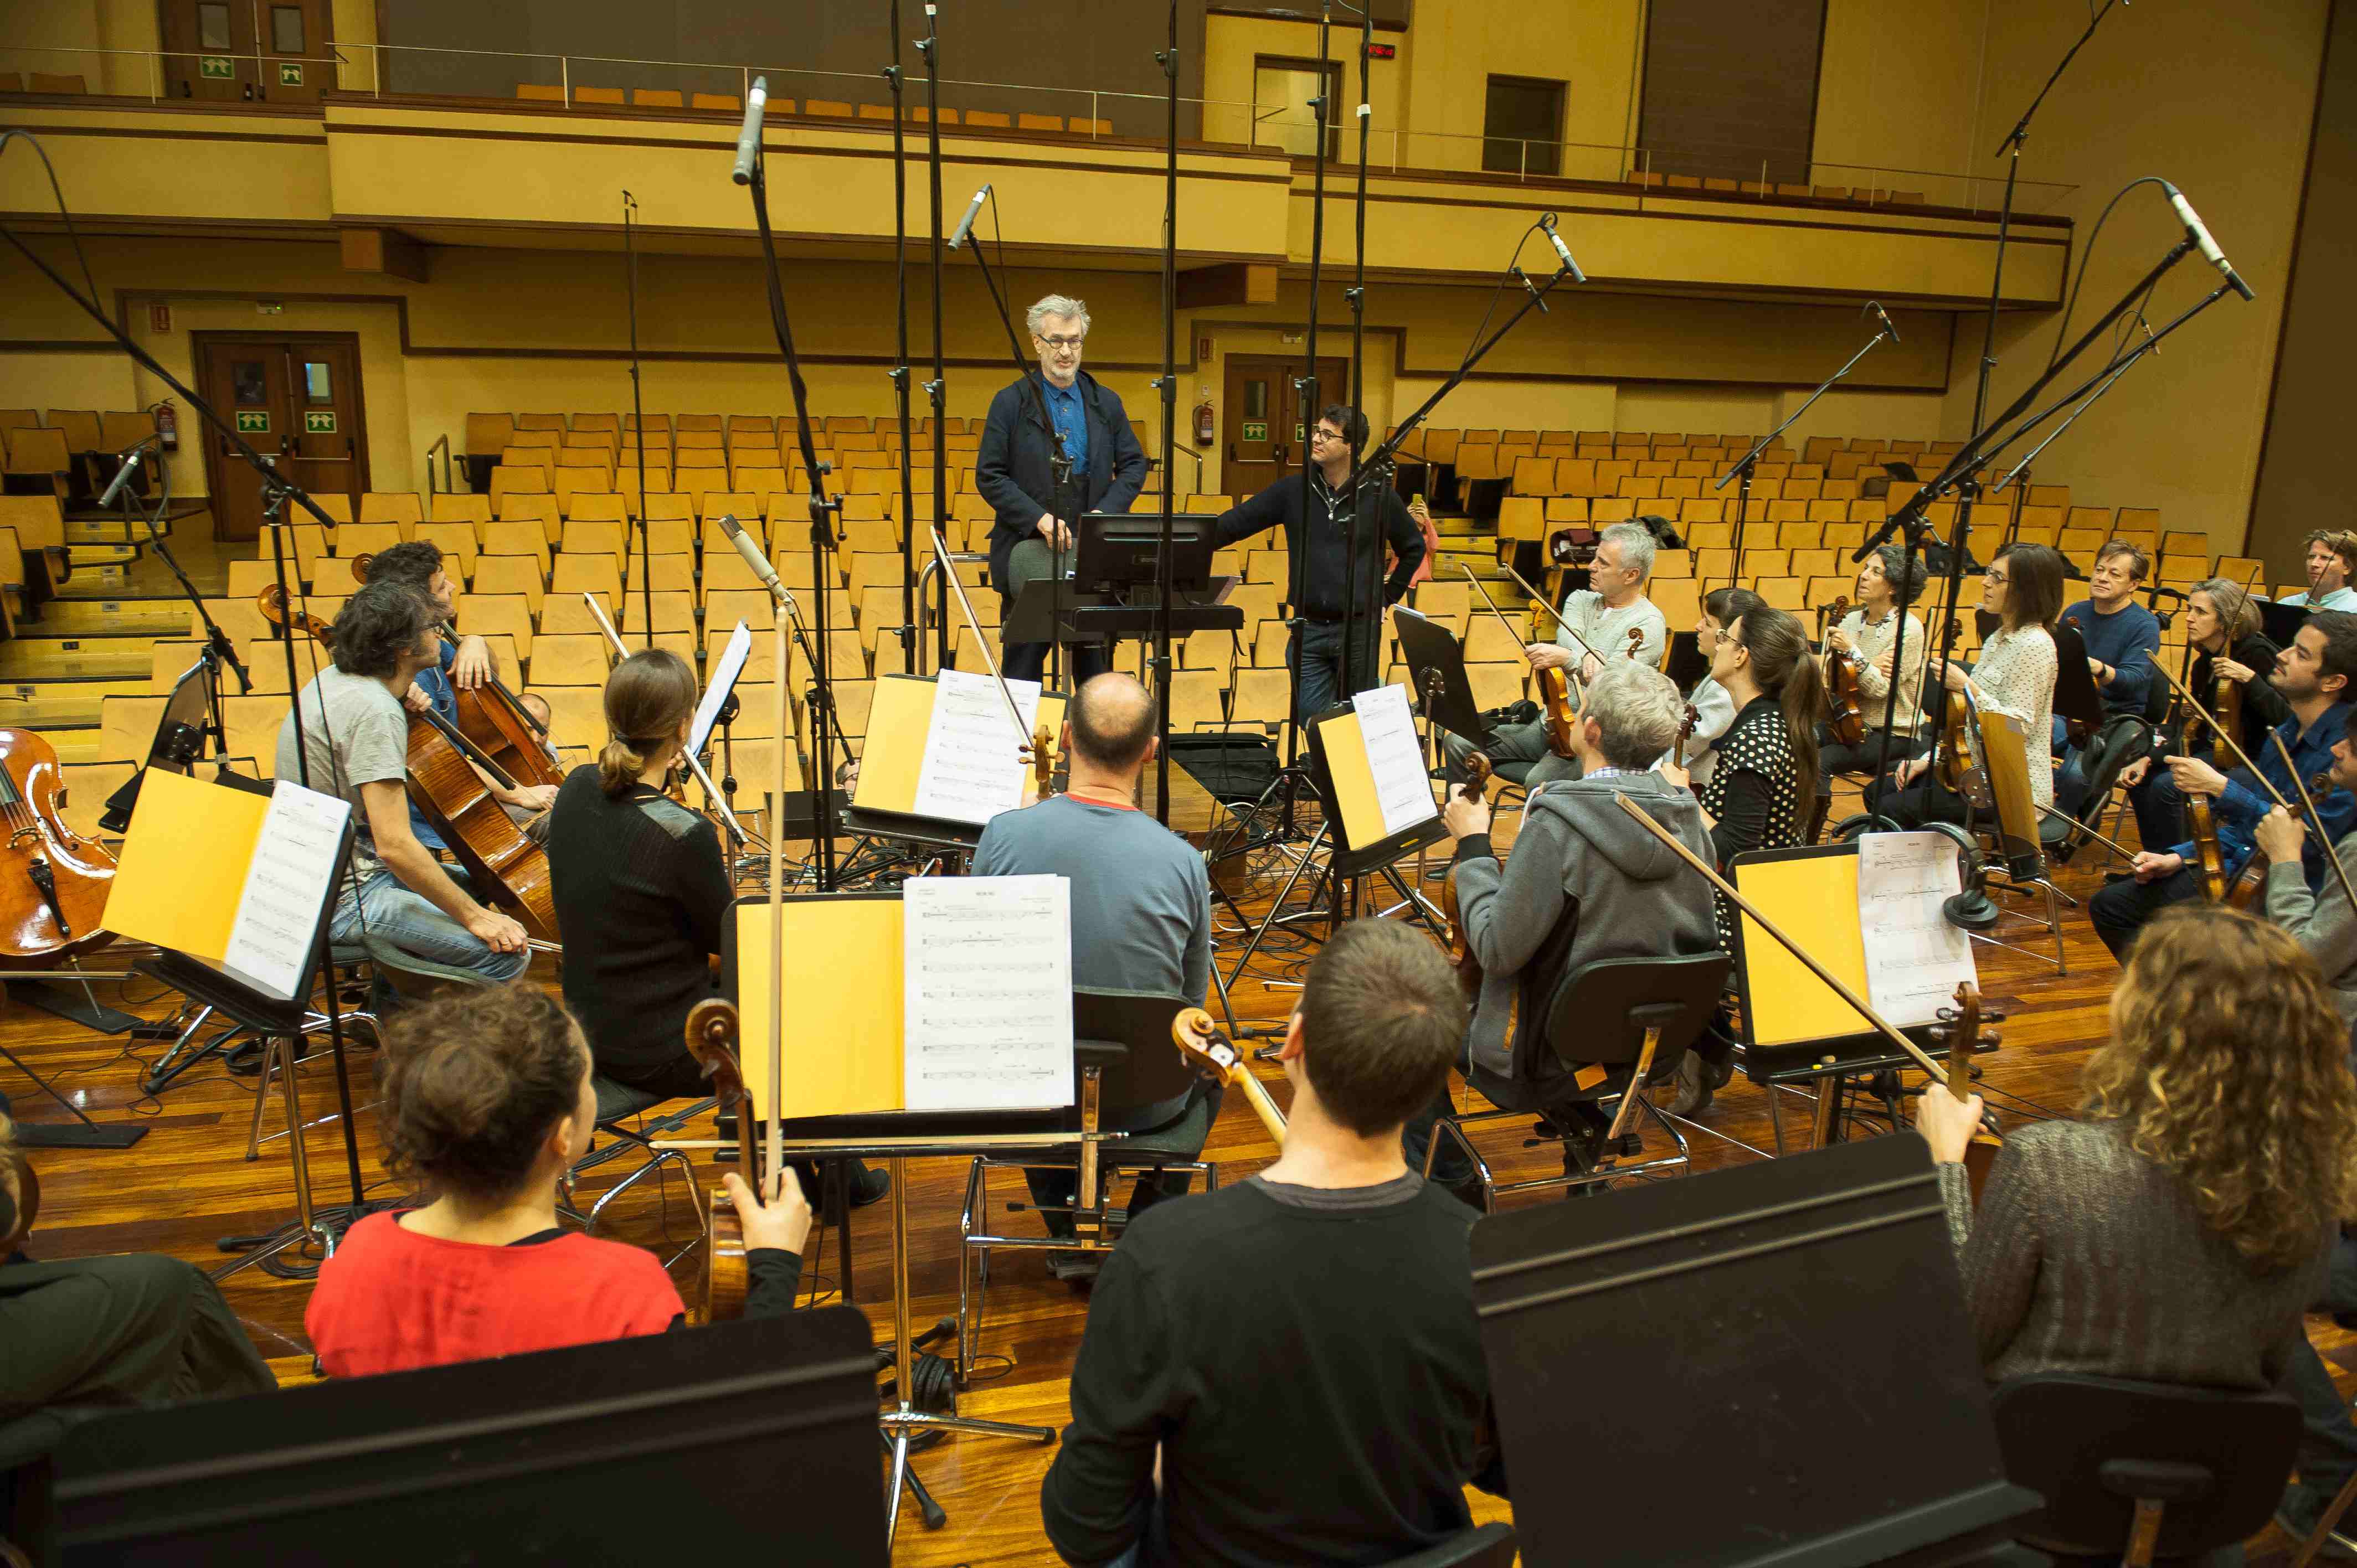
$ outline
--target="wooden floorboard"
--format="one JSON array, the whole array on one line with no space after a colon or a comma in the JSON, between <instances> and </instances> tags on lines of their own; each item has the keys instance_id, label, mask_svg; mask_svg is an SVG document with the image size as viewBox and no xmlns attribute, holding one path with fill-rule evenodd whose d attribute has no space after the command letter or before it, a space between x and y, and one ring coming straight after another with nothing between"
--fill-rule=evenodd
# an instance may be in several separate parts
<instances>
[{"instance_id":1,"label":"wooden floorboard","mask_svg":"<svg viewBox=\"0 0 2357 1568\"><path fill-rule=\"evenodd\" d=\"M31 1251L48 1259L150 1249L212 1268L224 1261L217 1239L271 1229L295 1210L287 1144L282 1135L246 1160L253 1084L209 1063L152 1100L137 1081L162 1047L99 1036L18 1002L0 1016L0 1042L98 1121L142 1122L149 1134L128 1152L38 1150L44 1208ZM1984 1058L1986 1086L2008 1122L2027 1105L2068 1113L2087 1047L2102 1036L2115 967L2079 911L2066 915L2067 976L2032 957L1983 946L1984 988L2006 1013L2001 1050ZM963 1413L1060 1426L1067 1419L1066 1381L1089 1305L1085 1290L1050 1280L1039 1252L1001 1251L990 1287L988 1318L976 1345L983 1377L960 1401ZM1052 1560L1038 1528L1037 1488L1053 1449L994 1438L960 1435L919 1457L918 1468L951 1515L947 1530L929 1533L908 1513L898 1555L903 1565L1031 1563ZM956 1222L966 1172L963 1161L909 1161L911 1321L920 1329L956 1310ZM302 1316L311 1287L248 1269L225 1283L226 1296L285 1383L310 1380ZM669 1254L695 1231L695 1208L682 1183L667 1176L626 1192L608 1212L604 1233ZM314 1196L324 1204L347 1196L348 1181L331 1062L321 1055L300 1070ZM1277 1022L1288 1012L1308 950L1299 937L1281 937L1233 988L1233 1005L1246 1021ZM885 1338L890 1332L888 1218L877 1208L854 1214L853 1297ZM1206 1153L1231 1183L1266 1165L1276 1152L1239 1096L1229 1097ZM1740 1079L1722 1090L1706 1125L1753 1147L1770 1147L1770 1122L1763 1091ZM383 1172L370 1101L374 1053L356 1041L350 1049L363 1182L370 1197L397 1192ZM1490 1123L1477 1138L1505 1180L1559 1170L1553 1149L1524 1149L1525 1122ZM0 1059L0 1086L30 1127L66 1119L16 1068ZM144 1017L167 1013L170 1000L149 982L102 985L101 995ZM2348 1386L2357 1339L2314 1317L2309 1330ZM1003 1208L1024 1196L1020 1176L1007 1170L992 1181L993 1223L1015 1230L1037 1224ZM1699 1132L1691 1135L1695 1169L1712 1170L1758 1156ZM2061 887L2083 900L2101 885L2102 864L2084 855L2058 874ZM618 1159L582 1183L583 1208L630 1167ZM1216 957L1224 971L1243 945L1234 930L1222 930ZM833 1291L841 1275L833 1245L815 1269ZM2276 1561L2283 1543L2267 1535L2254 1542L2256 1562ZM683 1294L694 1294L696 1257L674 1265ZM1482 1518L1507 1517L1501 1505L1473 1493ZM1806 1103L1794 1095L1788 1128L1804 1124ZM264 1131L284 1132L274 1094ZM1285 1099L1280 1074L1264 1065L1256 1069ZM553 984L544 959L533 972Z\"/></svg>"}]
</instances>

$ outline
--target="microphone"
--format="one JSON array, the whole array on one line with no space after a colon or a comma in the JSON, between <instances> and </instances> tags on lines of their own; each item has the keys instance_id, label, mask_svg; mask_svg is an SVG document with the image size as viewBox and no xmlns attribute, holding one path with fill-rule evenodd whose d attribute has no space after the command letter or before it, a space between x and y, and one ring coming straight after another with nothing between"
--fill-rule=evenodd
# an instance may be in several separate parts
<instances>
[{"instance_id":1,"label":"microphone","mask_svg":"<svg viewBox=\"0 0 2357 1568\"><path fill-rule=\"evenodd\" d=\"M993 187L986 183L975 194L967 210L956 227L947 244L948 249L953 251L960 248L967 238L985 202L990 196Z\"/></svg>"},{"instance_id":2,"label":"microphone","mask_svg":"<svg viewBox=\"0 0 2357 1568\"><path fill-rule=\"evenodd\" d=\"M1512 275L1523 285L1544 314L1549 313L1543 295L1536 286L1518 265L1510 269Z\"/></svg>"},{"instance_id":3,"label":"microphone","mask_svg":"<svg viewBox=\"0 0 2357 1568\"><path fill-rule=\"evenodd\" d=\"M2179 189L2172 185L2166 185L2168 199L2187 232L2205 260L2219 271L2230 285L2246 301L2255 300L2254 292L2238 274L2222 253L2201 219Z\"/></svg>"},{"instance_id":4,"label":"microphone","mask_svg":"<svg viewBox=\"0 0 2357 1568\"><path fill-rule=\"evenodd\" d=\"M744 530L732 514L726 514L720 521L720 527L763 586L767 588L777 601L791 608L794 602L781 583L772 564L767 559L757 542Z\"/></svg>"},{"instance_id":5,"label":"microphone","mask_svg":"<svg viewBox=\"0 0 2357 1568\"><path fill-rule=\"evenodd\" d=\"M1566 244L1556 231L1556 216L1553 213L1543 214L1539 222L1558 255L1563 268L1569 274L1575 283L1583 284L1587 280L1576 263Z\"/></svg>"},{"instance_id":6,"label":"microphone","mask_svg":"<svg viewBox=\"0 0 2357 1568\"><path fill-rule=\"evenodd\" d=\"M144 438L121 454L118 469L97 504L102 510L113 505L143 465L149 442L155 438L151 436Z\"/></svg>"},{"instance_id":7,"label":"microphone","mask_svg":"<svg viewBox=\"0 0 2357 1568\"><path fill-rule=\"evenodd\" d=\"M756 77L749 90L745 117L737 143L732 177L736 184L746 185L753 178L759 156L766 99L766 77Z\"/></svg>"},{"instance_id":8,"label":"microphone","mask_svg":"<svg viewBox=\"0 0 2357 1568\"><path fill-rule=\"evenodd\" d=\"M1868 300L1867 306L1879 320L1882 328L1895 346L1901 341L1900 333L1885 309L1878 301Z\"/></svg>"}]
</instances>

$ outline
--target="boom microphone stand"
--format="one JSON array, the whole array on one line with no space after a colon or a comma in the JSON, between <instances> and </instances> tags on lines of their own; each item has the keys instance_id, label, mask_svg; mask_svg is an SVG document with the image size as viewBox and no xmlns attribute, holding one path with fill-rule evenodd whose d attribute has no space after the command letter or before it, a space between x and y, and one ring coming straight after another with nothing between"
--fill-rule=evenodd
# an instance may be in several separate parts
<instances>
[{"instance_id":1,"label":"boom microphone stand","mask_svg":"<svg viewBox=\"0 0 2357 1568\"><path fill-rule=\"evenodd\" d=\"M1162 285L1163 361L1160 380L1162 468L1160 525L1157 554L1157 603L1154 629L1154 666L1157 734L1157 819L1167 828L1170 813L1169 697L1171 671L1170 619L1174 588L1175 476L1173 470L1177 394L1175 320L1177 306L1176 237L1178 178L1178 5L1173 0L1168 10L1168 43L1157 57L1165 75L1167 102L1166 187Z\"/></svg>"},{"instance_id":2,"label":"boom microphone stand","mask_svg":"<svg viewBox=\"0 0 2357 1568\"><path fill-rule=\"evenodd\" d=\"M651 526L647 519L644 452L645 439L638 330L637 302L638 264L635 252L633 220L639 205L628 190L622 192L627 263L631 383L634 422L636 425L640 564L647 649L654 647L651 603Z\"/></svg>"},{"instance_id":3,"label":"boom microphone stand","mask_svg":"<svg viewBox=\"0 0 2357 1568\"><path fill-rule=\"evenodd\" d=\"M918 650L915 646L915 598L918 572L913 498L913 456L908 310L909 301L904 88L900 54L899 0L890 0L888 24L891 36L892 61L882 72L892 94L897 349L895 366L887 373L893 385L901 448L900 482L903 569L902 624L894 629L903 648L902 669L913 674L918 670ZM935 446L941 448L945 433L937 422L934 431ZM938 198L938 136L935 133L935 191Z\"/></svg>"},{"instance_id":4,"label":"boom microphone stand","mask_svg":"<svg viewBox=\"0 0 2357 1568\"><path fill-rule=\"evenodd\" d=\"M940 124L937 6L930 2L925 6L929 34L913 43L926 64L927 79L931 328L931 379L925 385L931 413L933 463L934 533L946 544L946 524L949 515L945 440L946 433L943 326L943 279L942 163L939 127ZM948 667L950 654L949 585L943 583L936 669Z\"/></svg>"}]
</instances>

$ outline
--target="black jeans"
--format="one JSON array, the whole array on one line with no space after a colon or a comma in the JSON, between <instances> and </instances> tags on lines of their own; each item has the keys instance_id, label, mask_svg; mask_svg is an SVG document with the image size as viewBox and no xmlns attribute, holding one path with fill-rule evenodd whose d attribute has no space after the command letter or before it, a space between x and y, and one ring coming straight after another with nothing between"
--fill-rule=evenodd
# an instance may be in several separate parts
<instances>
[{"instance_id":1,"label":"black jeans","mask_svg":"<svg viewBox=\"0 0 2357 1568\"><path fill-rule=\"evenodd\" d=\"M2352 1424L2350 1404L2338 1392L2331 1376L2303 1332L2294 1346L2285 1377L2286 1389L2300 1401L2304 1429L2296 1462L2299 1478L2290 1492L2295 1513L2309 1519L2325 1507L2357 1468L2357 1424ZM2323 1299L2314 1305L2320 1310L2344 1314L2357 1310L2357 1240L2344 1238L2338 1242L2330 1258Z\"/></svg>"},{"instance_id":2,"label":"black jeans","mask_svg":"<svg viewBox=\"0 0 2357 1568\"><path fill-rule=\"evenodd\" d=\"M1910 734L1867 728L1859 746L1850 746L1831 738L1830 732L1820 726L1820 779L1837 774L1878 772L1900 761L1910 759L1921 753L1921 743Z\"/></svg>"},{"instance_id":3,"label":"black jeans","mask_svg":"<svg viewBox=\"0 0 2357 1568\"><path fill-rule=\"evenodd\" d=\"M1087 681L1107 671L1110 667L1105 650L1100 643L1067 644L1063 663L1063 681L1057 689L1074 693ZM1008 679L1044 681L1051 644L1047 642L1004 643L1002 656L1002 673Z\"/></svg>"},{"instance_id":4,"label":"black jeans","mask_svg":"<svg viewBox=\"0 0 2357 1568\"><path fill-rule=\"evenodd\" d=\"M1079 1181L1076 1166L1025 1167L1027 1184L1049 1237L1067 1240L1075 1233L1071 1209L1078 1199ZM1191 1173L1146 1169L1137 1173L1127 1210L1130 1221L1157 1200L1184 1196L1191 1187ZM1223 1085L1208 1084L1196 1087L1177 1116L1163 1115L1148 1125L1127 1125L1118 1117L1104 1123L1106 1130L1137 1133L1157 1132L1186 1117L1199 1100L1209 1102L1203 1126L1207 1129L1216 1121L1224 1093ZM1200 1144L1184 1154L1189 1160L1200 1159Z\"/></svg>"},{"instance_id":5,"label":"black jeans","mask_svg":"<svg viewBox=\"0 0 2357 1568\"><path fill-rule=\"evenodd\" d=\"M2124 960L2142 925L2167 905L2202 896L2199 868L2186 867L2167 877L2142 884L2129 877L2108 884L2089 901L2090 918L2097 934L2115 958Z\"/></svg>"}]
</instances>

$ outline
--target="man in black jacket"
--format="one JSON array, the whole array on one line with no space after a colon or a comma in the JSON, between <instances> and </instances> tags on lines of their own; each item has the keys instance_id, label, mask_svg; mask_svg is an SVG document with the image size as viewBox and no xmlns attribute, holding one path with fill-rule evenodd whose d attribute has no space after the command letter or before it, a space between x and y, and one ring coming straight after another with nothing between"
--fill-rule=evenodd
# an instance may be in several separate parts
<instances>
[{"instance_id":1,"label":"man in black jacket","mask_svg":"<svg viewBox=\"0 0 2357 1568\"><path fill-rule=\"evenodd\" d=\"M1060 550L1068 572L1076 521L1085 511L1127 512L1143 487L1147 463L1118 396L1080 369L1090 318L1084 302L1051 294L1030 306L1027 317L1040 368L996 393L989 411L975 465L975 489L996 510L989 549L992 582L1010 610L1023 583L1050 576ZM1005 644L1004 673L1012 678L1039 679L1046 665L1049 643ZM1072 649L1069 677L1071 690L1107 668L1101 648L1088 646ZM1059 434L1073 467L1060 494L1052 465Z\"/></svg>"},{"instance_id":2,"label":"man in black jacket","mask_svg":"<svg viewBox=\"0 0 2357 1568\"><path fill-rule=\"evenodd\" d=\"M1285 529L1293 576L1286 597L1297 618L1287 659L1296 674L1298 715L1306 720L1383 682L1380 661L1384 609L1404 596L1426 552L1425 537L1393 489L1373 476L1361 477L1357 492L1369 499L1369 518L1354 526L1355 503L1342 492L1369 432L1364 416L1342 404L1329 404L1320 413L1309 435L1312 468L1307 486L1299 474L1287 475L1219 519L1216 542L1222 547L1275 525ZM1343 627L1346 598L1346 531L1356 532L1355 628L1348 691L1343 687ZM1388 543L1394 561L1387 578L1383 571L1383 549Z\"/></svg>"}]
</instances>

